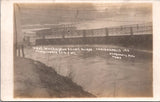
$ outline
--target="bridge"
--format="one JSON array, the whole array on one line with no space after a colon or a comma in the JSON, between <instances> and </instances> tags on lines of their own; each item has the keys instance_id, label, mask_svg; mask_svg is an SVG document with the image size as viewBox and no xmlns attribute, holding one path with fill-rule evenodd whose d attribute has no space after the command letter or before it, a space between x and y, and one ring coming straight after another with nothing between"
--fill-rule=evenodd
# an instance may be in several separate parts
<instances>
[{"instance_id":1,"label":"bridge","mask_svg":"<svg viewBox=\"0 0 160 102\"><path fill-rule=\"evenodd\" d=\"M75 44L113 44L125 46L129 46L143 47L147 48L152 49L152 24L150 21L149 23L139 24L128 25L113 27L108 28L90 29L83 29L79 30L74 28L75 29L70 28L66 28L59 30L56 32L51 31L53 29L48 29L50 30L50 33L45 34L44 30L43 32L42 30L43 34L41 33L43 36L36 40L36 45L56 45Z\"/></svg>"}]
</instances>

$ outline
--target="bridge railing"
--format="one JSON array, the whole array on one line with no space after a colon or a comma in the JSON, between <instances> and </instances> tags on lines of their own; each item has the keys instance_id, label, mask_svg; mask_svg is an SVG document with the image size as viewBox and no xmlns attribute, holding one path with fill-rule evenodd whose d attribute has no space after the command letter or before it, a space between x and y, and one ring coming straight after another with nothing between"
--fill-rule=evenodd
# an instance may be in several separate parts
<instances>
[{"instance_id":1,"label":"bridge railing","mask_svg":"<svg viewBox=\"0 0 160 102\"><path fill-rule=\"evenodd\" d=\"M106 28L92 29L88 29L78 30L72 31L68 32L70 31L63 32L63 34L57 35L56 33L51 35L48 35L44 38L48 39L47 38L51 39L54 38L70 38L85 37L93 37L108 36L117 36L132 35L139 35L148 34L152 34L152 24L150 21L149 23L139 24L127 25L123 26L119 26L110 28Z\"/></svg>"}]
</instances>

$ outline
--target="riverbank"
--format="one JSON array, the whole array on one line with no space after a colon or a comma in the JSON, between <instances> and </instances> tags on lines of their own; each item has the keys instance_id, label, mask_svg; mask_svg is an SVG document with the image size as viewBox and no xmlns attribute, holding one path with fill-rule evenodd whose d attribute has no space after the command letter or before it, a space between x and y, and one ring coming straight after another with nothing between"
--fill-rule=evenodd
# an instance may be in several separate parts
<instances>
[{"instance_id":1,"label":"riverbank","mask_svg":"<svg viewBox=\"0 0 160 102\"><path fill-rule=\"evenodd\" d=\"M56 97L54 98L63 97L95 97L95 96L83 90L81 86L79 86L70 79L66 77L60 75L56 73L56 72L53 68L49 67L48 67L44 64L40 62L25 58L16 57L14 60L14 97L35 98L33 97L46 98Z\"/></svg>"}]
</instances>

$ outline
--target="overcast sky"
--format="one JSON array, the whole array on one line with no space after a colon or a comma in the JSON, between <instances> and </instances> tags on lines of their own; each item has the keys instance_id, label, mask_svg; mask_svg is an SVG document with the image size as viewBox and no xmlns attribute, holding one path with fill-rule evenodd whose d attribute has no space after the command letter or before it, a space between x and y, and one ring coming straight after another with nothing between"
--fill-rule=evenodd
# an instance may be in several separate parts
<instances>
[{"instance_id":1,"label":"overcast sky","mask_svg":"<svg viewBox=\"0 0 160 102\"><path fill-rule=\"evenodd\" d=\"M22 23L23 27L27 27L31 25L41 25L48 24L53 25L66 23L68 24L72 23L76 25L79 29L88 28L88 29L93 28L98 28L111 26L122 25L130 24L135 23L151 22L152 20L152 5L148 3L143 4L137 3L111 3L107 3L99 4L101 3L95 4L96 3L90 4L85 3L72 4L74 3L68 4L70 3L66 4L58 3L56 4L18 4L18 5L20 9L21 21L21 25Z\"/></svg>"}]
</instances>

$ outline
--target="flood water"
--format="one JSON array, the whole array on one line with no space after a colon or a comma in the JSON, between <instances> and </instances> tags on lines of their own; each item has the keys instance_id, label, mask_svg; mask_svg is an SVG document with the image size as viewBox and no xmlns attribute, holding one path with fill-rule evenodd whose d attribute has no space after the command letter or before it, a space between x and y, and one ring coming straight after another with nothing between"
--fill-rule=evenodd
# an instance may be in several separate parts
<instances>
[{"instance_id":1,"label":"flood water","mask_svg":"<svg viewBox=\"0 0 160 102\"><path fill-rule=\"evenodd\" d=\"M140 97L152 96L152 51L148 51L131 49L126 48L117 46L109 45L54 45L45 46L45 47L60 48L89 48L93 49L100 48L106 48L113 49L111 48L125 50L127 51L123 52L120 53L126 54L130 53L131 57L127 57L123 56L121 59L117 58L115 58L109 54L113 51L99 51L95 50L89 51L76 51L76 54L69 54L41 53L37 52L32 48L26 48L25 51L25 57L33 59L39 61L51 67L57 71L60 75L66 76L70 78L76 83L81 86L84 90L89 92L97 96L98 97L124 97L122 96L129 97Z\"/></svg>"}]
</instances>

